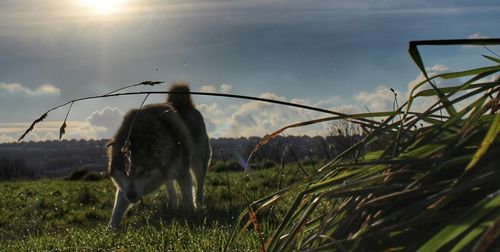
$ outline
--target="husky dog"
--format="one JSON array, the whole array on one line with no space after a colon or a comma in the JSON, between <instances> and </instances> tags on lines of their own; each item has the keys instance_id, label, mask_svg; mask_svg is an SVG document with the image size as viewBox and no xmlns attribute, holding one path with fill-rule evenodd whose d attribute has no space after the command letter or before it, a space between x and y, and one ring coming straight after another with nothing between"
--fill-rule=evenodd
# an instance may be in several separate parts
<instances>
[{"instance_id":1,"label":"husky dog","mask_svg":"<svg viewBox=\"0 0 500 252\"><path fill-rule=\"evenodd\" d=\"M138 202L143 196L156 190L163 184L167 185L168 203L169 208L178 206L174 181L177 181L181 191L181 206L185 209L190 211L194 209L191 171L195 177L196 187L196 206L204 206L204 182L211 154L206 128L201 113L195 108L190 95L182 92L189 92L189 85L183 82L173 83L170 91L179 93L169 95L166 103L148 105L139 110L131 110L125 116L121 126L108 145L109 173L116 187L116 196L112 215L109 226L114 228L119 226L121 220L131 204Z\"/></svg>"}]
</instances>

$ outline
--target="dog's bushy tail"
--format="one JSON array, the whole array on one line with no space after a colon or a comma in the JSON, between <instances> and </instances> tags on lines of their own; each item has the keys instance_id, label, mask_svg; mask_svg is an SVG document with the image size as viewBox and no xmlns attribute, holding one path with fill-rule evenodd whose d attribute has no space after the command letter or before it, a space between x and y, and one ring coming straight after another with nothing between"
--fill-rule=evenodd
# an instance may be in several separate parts
<instances>
[{"instance_id":1,"label":"dog's bushy tail","mask_svg":"<svg viewBox=\"0 0 500 252\"><path fill-rule=\"evenodd\" d=\"M181 110L189 108L194 108L194 105L190 94L189 93L187 94L169 94L167 98L167 102L171 103L177 110ZM177 81L172 83L170 88L169 91L172 92L190 92L189 83L185 81Z\"/></svg>"}]
</instances>

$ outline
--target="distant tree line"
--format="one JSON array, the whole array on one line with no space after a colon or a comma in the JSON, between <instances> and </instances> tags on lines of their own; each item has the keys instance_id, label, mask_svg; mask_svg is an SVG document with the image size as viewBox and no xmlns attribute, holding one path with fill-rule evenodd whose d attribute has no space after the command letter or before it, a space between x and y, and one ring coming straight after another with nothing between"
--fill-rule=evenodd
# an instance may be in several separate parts
<instances>
[{"instance_id":1,"label":"distant tree line","mask_svg":"<svg viewBox=\"0 0 500 252\"><path fill-rule=\"evenodd\" d=\"M0 180L8 180L18 178L63 177L78 169L83 169L98 172L105 172L107 163L106 150L107 139L99 140L70 140L0 144ZM309 162L323 162L332 158L347 148L354 142L359 140L360 136L349 136L343 135L333 135L325 137L317 136L278 136L256 152L253 156L250 164L246 164L246 160L261 138L257 137L223 138L215 138L210 140L212 149L212 161L214 165L218 162L227 163L231 162L238 163L242 166L253 167L269 166L270 163Z\"/></svg>"},{"instance_id":2,"label":"distant tree line","mask_svg":"<svg viewBox=\"0 0 500 252\"><path fill-rule=\"evenodd\" d=\"M35 175L35 171L25 163L22 159L18 158L4 157L0 157L0 180L9 180L19 178L33 178Z\"/></svg>"},{"instance_id":3,"label":"distant tree line","mask_svg":"<svg viewBox=\"0 0 500 252\"><path fill-rule=\"evenodd\" d=\"M84 167L94 171L103 170L106 162L105 144L108 140L64 140L60 141L26 142L16 143L0 144L0 160L7 160L0 163L0 170L4 171L4 174L14 174L14 176L0 176L0 179L29 178L35 178L46 177L50 178L57 177L62 177L68 174L75 169ZM30 171L22 173L23 170Z\"/></svg>"}]
</instances>

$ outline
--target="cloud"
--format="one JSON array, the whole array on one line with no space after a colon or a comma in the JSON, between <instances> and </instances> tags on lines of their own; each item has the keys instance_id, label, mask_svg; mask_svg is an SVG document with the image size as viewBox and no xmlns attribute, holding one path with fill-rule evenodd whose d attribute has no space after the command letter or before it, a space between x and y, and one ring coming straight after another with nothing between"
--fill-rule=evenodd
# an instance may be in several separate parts
<instances>
[{"instance_id":1,"label":"cloud","mask_svg":"<svg viewBox=\"0 0 500 252\"><path fill-rule=\"evenodd\" d=\"M366 105L371 112L388 111L393 110L394 95L390 89L390 88L383 85L376 87L374 91L362 91L355 95L354 99L361 104ZM397 94L401 92L396 91Z\"/></svg>"},{"instance_id":2,"label":"cloud","mask_svg":"<svg viewBox=\"0 0 500 252\"><path fill-rule=\"evenodd\" d=\"M481 35L479 32L475 32L477 33L472 34L467 37L469 39L480 39L489 38L486 36Z\"/></svg>"},{"instance_id":3,"label":"cloud","mask_svg":"<svg viewBox=\"0 0 500 252\"><path fill-rule=\"evenodd\" d=\"M367 107L370 112L385 111L392 111L396 108L393 107L394 99L394 93L392 92L390 87L383 85L379 85L374 90L368 91L362 91L354 96L354 100ZM426 80L426 79L423 73L419 73L417 77L409 82L407 86L407 90L402 91L393 89L397 95L399 106L403 102L407 100L410 95L412 89L416 87L420 83ZM416 111L420 111L435 102L435 98L431 97L426 97L422 98L415 100L412 106L412 110ZM426 69L427 73L429 77L449 71L448 66L437 64ZM434 79L433 82L439 87L448 86L453 83L448 82L438 79ZM429 84L426 83L417 88L414 93L415 94L422 90L430 88Z\"/></svg>"},{"instance_id":4,"label":"cloud","mask_svg":"<svg viewBox=\"0 0 500 252\"><path fill-rule=\"evenodd\" d=\"M91 125L100 127L104 127L112 129L116 129L121 121L123 117L124 113L119 109L115 107L106 107L100 111L96 111L90 114L86 119Z\"/></svg>"},{"instance_id":5,"label":"cloud","mask_svg":"<svg viewBox=\"0 0 500 252\"><path fill-rule=\"evenodd\" d=\"M385 111L393 111L394 94L389 86L380 85L372 90L361 91L352 98L359 104L354 104L344 103L344 107L348 109L347 113L354 113L362 111L366 111L365 105L370 112ZM425 82L415 90L413 94L414 95L423 90L431 89L431 87L426 81L426 77L420 72L416 78L408 82L406 90L393 90L397 93L398 105L401 105L408 100L412 90L420 83ZM412 104L411 111L416 112L423 112L438 101L437 97L433 96L427 97L417 97ZM425 68L429 77L448 72L449 68L445 65L437 64L431 67ZM457 85L456 80L447 80L436 78L431 81L439 88L447 87ZM475 99L472 97L454 105L458 109L463 108ZM493 76L479 81L493 81L496 76ZM333 110L341 112L341 107L336 107L340 109ZM329 104L322 100L323 104Z\"/></svg>"},{"instance_id":6,"label":"cloud","mask_svg":"<svg viewBox=\"0 0 500 252\"><path fill-rule=\"evenodd\" d=\"M417 112L422 112L437 102L437 97L430 96L432 97L419 97L415 99L412 105L411 110ZM449 71L448 66L438 64L426 69L429 77L445 73ZM406 94L405 100L411 95L411 91L420 83L426 80L425 76L421 72L416 78L408 83L408 88ZM457 85L456 79L448 80L437 78L431 81L439 88ZM426 82L416 89L413 94L415 95L420 91L433 88ZM461 107L462 105L458 106Z\"/></svg>"},{"instance_id":7,"label":"cloud","mask_svg":"<svg viewBox=\"0 0 500 252\"><path fill-rule=\"evenodd\" d=\"M436 73L442 72L444 72L450 69L444 65L440 64L437 64L433 66L432 67L427 69L427 71L438 72Z\"/></svg>"},{"instance_id":8,"label":"cloud","mask_svg":"<svg viewBox=\"0 0 500 252\"><path fill-rule=\"evenodd\" d=\"M328 114L286 106L257 101L248 101L235 105L225 105L215 102L208 104L198 104L198 108L204 116L206 126L210 137L218 137L263 136L288 125L329 116ZM289 98L272 93L263 93L258 97L263 98L290 102L322 108L345 113L355 113L366 112L366 110L362 105L349 103L339 96L334 96L314 102L305 99L297 98ZM285 134L298 135L328 135L328 130L329 122L315 124L286 130ZM393 97L391 92L388 97Z\"/></svg>"},{"instance_id":9,"label":"cloud","mask_svg":"<svg viewBox=\"0 0 500 252\"><path fill-rule=\"evenodd\" d=\"M200 92L220 93L228 93L232 88L233 87L229 84L221 84L218 89L216 86L212 85L205 85L200 88Z\"/></svg>"},{"instance_id":10,"label":"cloud","mask_svg":"<svg viewBox=\"0 0 500 252\"><path fill-rule=\"evenodd\" d=\"M66 139L97 139L108 138L111 136L112 132L109 131L107 127L96 126L91 124L87 121L88 122L82 122L79 127L75 130L71 131L67 130L67 134L63 137Z\"/></svg>"},{"instance_id":11,"label":"cloud","mask_svg":"<svg viewBox=\"0 0 500 252\"><path fill-rule=\"evenodd\" d=\"M449 70L449 68L444 65L438 64L426 69L428 76L431 77L435 75L443 73ZM423 73L419 73L419 75L414 79L408 83L408 95L410 94L409 92L416 86L420 83L426 80L426 78ZM417 91L429 88L428 84L424 84L415 91ZM440 81L439 79L434 79L434 83L435 81L436 83Z\"/></svg>"},{"instance_id":12,"label":"cloud","mask_svg":"<svg viewBox=\"0 0 500 252\"><path fill-rule=\"evenodd\" d=\"M444 73L450 69L444 65L438 64L426 69L427 73L429 77L440 74ZM408 83L408 88L407 97L409 96L412 89L418 84L426 80L426 79L423 73L419 73L419 75L413 80ZM416 92L421 91L419 90L427 89L429 88L429 84L425 84L417 88ZM437 84L439 84L443 82L439 79L434 79L433 82Z\"/></svg>"},{"instance_id":13,"label":"cloud","mask_svg":"<svg viewBox=\"0 0 500 252\"><path fill-rule=\"evenodd\" d=\"M12 94L21 94L30 96L49 95L58 95L61 93L60 89L51 84L43 84L33 89L24 86L18 83L0 83L0 93L2 92L6 92Z\"/></svg>"},{"instance_id":14,"label":"cloud","mask_svg":"<svg viewBox=\"0 0 500 252\"><path fill-rule=\"evenodd\" d=\"M299 114L300 112L292 108L284 108L281 106L256 101L252 101L243 104L232 113L229 120L230 124L229 131L225 133L229 135L253 136L255 135L262 136L293 122L297 122L301 116ZM278 100L285 100L284 98L271 93L265 93L259 96L262 98ZM294 110L296 113L293 119L288 115L287 110Z\"/></svg>"},{"instance_id":15,"label":"cloud","mask_svg":"<svg viewBox=\"0 0 500 252\"><path fill-rule=\"evenodd\" d=\"M227 84L222 84L220 87L220 91L223 93L227 93L231 91L232 87L231 85Z\"/></svg>"},{"instance_id":16,"label":"cloud","mask_svg":"<svg viewBox=\"0 0 500 252\"><path fill-rule=\"evenodd\" d=\"M489 38L489 37L482 35L478 32L477 32L473 34L472 34L467 37L469 39L482 39ZM462 48L473 48L477 47L477 45L463 45Z\"/></svg>"},{"instance_id":17,"label":"cloud","mask_svg":"<svg viewBox=\"0 0 500 252\"><path fill-rule=\"evenodd\" d=\"M216 87L215 87L212 85L205 85L201 87L200 92L208 92L213 93L217 91Z\"/></svg>"},{"instance_id":18,"label":"cloud","mask_svg":"<svg viewBox=\"0 0 500 252\"><path fill-rule=\"evenodd\" d=\"M37 141L54 140L59 138L59 129L62 125L62 121L43 121L36 125L35 129L26 135L23 141ZM22 123L0 123L0 143L17 141L18 138L24 133L26 129L30 126L31 122L24 122ZM67 121L66 132L78 132L83 123L79 121ZM64 138L68 138L66 134Z\"/></svg>"},{"instance_id":19,"label":"cloud","mask_svg":"<svg viewBox=\"0 0 500 252\"><path fill-rule=\"evenodd\" d=\"M83 136L85 138L107 138L111 137L114 132L118 129L122 120L124 113L119 109L115 107L106 107L101 110L91 113L86 119L85 124L80 127L80 131L86 132Z\"/></svg>"},{"instance_id":20,"label":"cloud","mask_svg":"<svg viewBox=\"0 0 500 252\"><path fill-rule=\"evenodd\" d=\"M263 136L289 124L306 121L316 118L325 117L325 114L318 113L296 108L280 105L256 101L248 101L237 105L221 105L217 103L205 104L199 104L198 107L204 116L208 132L211 137ZM305 134L314 135L326 133L326 128L327 124L318 124L296 129L287 130L286 134L304 135ZM263 98L298 103L316 106L307 100L295 98L288 98L271 93L263 93L258 97Z\"/></svg>"},{"instance_id":21,"label":"cloud","mask_svg":"<svg viewBox=\"0 0 500 252\"><path fill-rule=\"evenodd\" d=\"M342 98L339 96L331 96L327 98L320 100L317 102L316 102L315 106L326 109L334 109L338 107L340 103L341 105L342 103Z\"/></svg>"},{"instance_id":22,"label":"cloud","mask_svg":"<svg viewBox=\"0 0 500 252\"><path fill-rule=\"evenodd\" d=\"M291 107L256 101L236 101L236 103L225 103L219 99L208 103L197 103L197 107L203 115L210 137L220 137L263 136L290 124L329 116L329 115ZM393 111L394 94L388 85L380 85L375 88L361 91L351 97L333 96L319 100L313 101L301 98L282 96L271 92L263 93L258 97L276 100L292 102L350 114L354 113L384 111ZM119 126L124 114L121 110L115 107L105 107L88 114L80 121L68 122L67 134L63 138L90 139L109 138ZM34 133L29 135L28 140L44 140L58 137L59 128L62 122L45 122L36 128ZM28 123L0 123L0 134L2 141L9 141L18 137L29 125ZM284 134L301 135L327 135L329 123L327 122L287 130ZM411 89L426 79L420 72L414 79L408 82L406 87L396 91L400 106L407 99ZM420 97L413 102L412 111L421 111L437 101L435 97ZM449 71L447 66L438 64L427 68L427 73L431 76ZM223 84L218 86L208 85L201 88L202 90L219 92L231 90L231 85ZM435 83L439 88L457 83L443 80L435 79ZM419 87L417 91L431 88L427 83Z\"/></svg>"},{"instance_id":23,"label":"cloud","mask_svg":"<svg viewBox=\"0 0 500 252\"><path fill-rule=\"evenodd\" d=\"M228 116L227 112L216 103L214 102L215 103L207 104L199 104L198 103L197 108L204 116L206 127L208 132L215 133L215 134L219 131L223 131L222 126L225 122L228 117Z\"/></svg>"},{"instance_id":24,"label":"cloud","mask_svg":"<svg viewBox=\"0 0 500 252\"><path fill-rule=\"evenodd\" d=\"M0 135L0 143L7 143L14 142L17 140L11 136L5 134L1 134L3 135Z\"/></svg>"},{"instance_id":25,"label":"cloud","mask_svg":"<svg viewBox=\"0 0 500 252\"><path fill-rule=\"evenodd\" d=\"M66 133L63 137L63 139L92 139L110 138L120 125L123 117L124 113L115 107L105 107L103 109L93 112L82 121L67 121ZM62 121L44 121L36 125L36 128L25 137L24 141L36 141L55 140L59 138L59 130L62 124ZM30 123L26 122L21 123L0 123L0 143L16 141L19 136L29 127Z\"/></svg>"}]
</instances>

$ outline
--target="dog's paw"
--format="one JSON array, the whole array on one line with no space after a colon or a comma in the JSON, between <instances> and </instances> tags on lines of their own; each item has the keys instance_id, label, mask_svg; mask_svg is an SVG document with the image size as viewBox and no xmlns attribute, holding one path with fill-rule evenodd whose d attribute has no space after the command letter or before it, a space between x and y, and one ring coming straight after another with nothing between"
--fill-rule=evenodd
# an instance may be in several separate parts
<instances>
[{"instance_id":1,"label":"dog's paw","mask_svg":"<svg viewBox=\"0 0 500 252\"><path fill-rule=\"evenodd\" d=\"M107 231L115 232L119 230L120 229L120 225L114 225L110 223L110 224L107 225L106 230Z\"/></svg>"}]
</instances>

